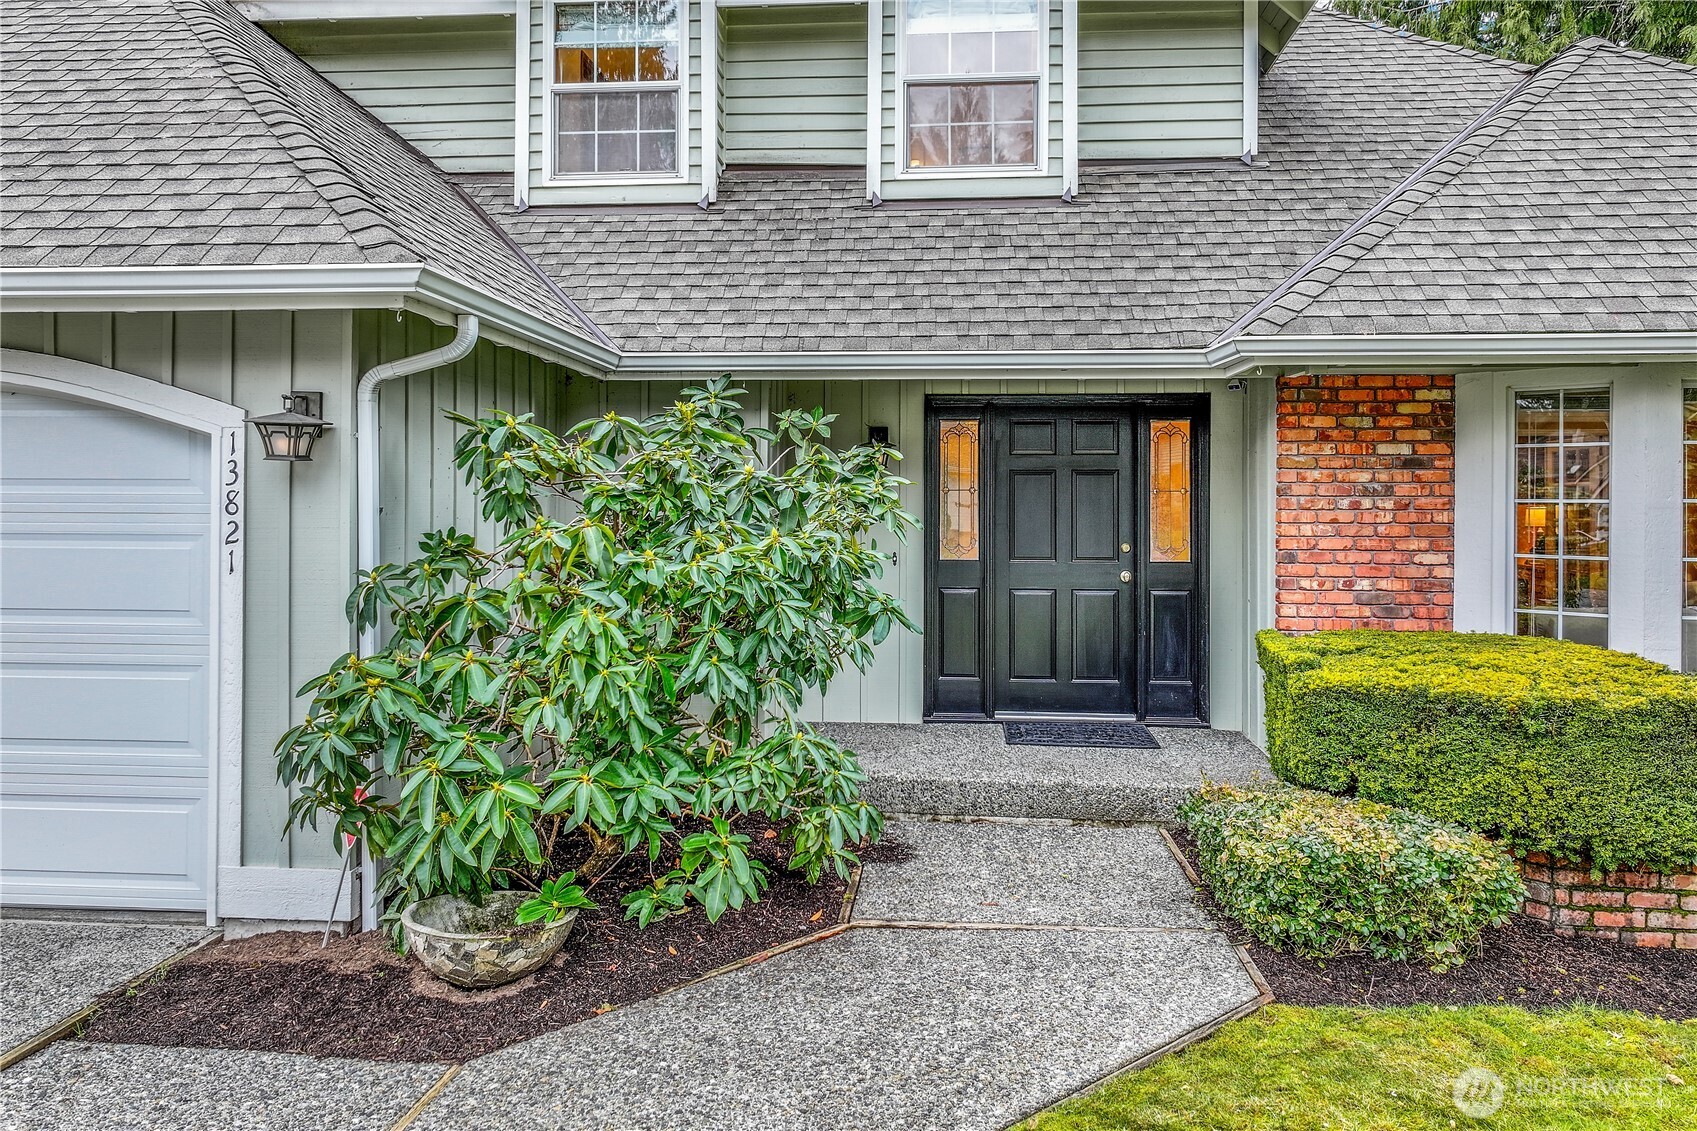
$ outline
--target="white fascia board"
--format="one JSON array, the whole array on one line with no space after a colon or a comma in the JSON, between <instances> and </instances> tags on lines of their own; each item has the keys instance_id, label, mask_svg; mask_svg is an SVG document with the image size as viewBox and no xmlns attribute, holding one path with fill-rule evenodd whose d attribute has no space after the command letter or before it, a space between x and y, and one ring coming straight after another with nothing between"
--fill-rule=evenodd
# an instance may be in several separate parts
<instances>
[{"instance_id":1,"label":"white fascia board","mask_svg":"<svg viewBox=\"0 0 1697 1131\"><path fill-rule=\"evenodd\" d=\"M1398 335L1348 335L1293 337L1240 336L1205 350L1209 362L1222 366L1268 366L1334 369L1367 366L1429 366L1458 367L1541 364L1673 361L1697 359L1697 331L1599 333Z\"/></svg>"},{"instance_id":2,"label":"white fascia board","mask_svg":"<svg viewBox=\"0 0 1697 1131\"><path fill-rule=\"evenodd\" d=\"M448 275L419 264L398 265L267 266L152 268L0 268L0 297L9 311L102 311L260 309L400 309L420 300L445 308L448 313L472 313L519 342L535 344L599 376L617 366L618 352L609 345L579 336Z\"/></svg>"},{"instance_id":3,"label":"white fascia board","mask_svg":"<svg viewBox=\"0 0 1697 1131\"><path fill-rule=\"evenodd\" d=\"M426 5L414 0L236 0L235 8L253 22L280 22L294 20L311 20L454 17L477 16L513 16L511 0L432 0Z\"/></svg>"},{"instance_id":4,"label":"white fascia board","mask_svg":"<svg viewBox=\"0 0 1697 1131\"><path fill-rule=\"evenodd\" d=\"M609 345L581 337L472 287L451 276L427 268L422 271L417 293L447 306L455 312L474 314L490 325L504 330L525 341L537 343L563 354L594 375L606 375L620 363L619 351Z\"/></svg>"},{"instance_id":5,"label":"white fascia board","mask_svg":"<svg viewBox=\"0 0 1697 1131\"><path fill-rule=\"evenodd\" d=\"M0 269L0 293L9 309L24 311L190 309L363 308L398 306L404 295L416 288L423 265L356 266L102 267L83 268L21 267Z\"/></svg>"},{"instance_id":6,"label":"white fascia board","mask_svg":"<svg viewBox=\"0 0 1697 1131\"><path fill-rule=\"evenodd\" d=\"M1123 378L1193 378L1213 375L1202 350L1152 351L1064 350L1056 351L851 351L827 352L671 353L623 353L616 375L620 379L667 380L679 375L729 372L772 379L788 377L874 379L921 379L946 374L1004 378L1012 373L1060 377Z\"/></svg>"}]
</instances>

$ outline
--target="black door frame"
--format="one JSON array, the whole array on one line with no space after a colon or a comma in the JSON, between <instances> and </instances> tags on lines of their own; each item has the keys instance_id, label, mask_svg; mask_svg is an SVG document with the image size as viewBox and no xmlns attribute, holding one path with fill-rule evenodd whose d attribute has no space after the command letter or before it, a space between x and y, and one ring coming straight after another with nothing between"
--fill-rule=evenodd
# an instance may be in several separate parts
<instances>
[{"instance_id":1,"label":"black door frame","mask_svg":"<svg viewBox=\"0 0 1697 1131\"><path fill-rule=\"evenodd\" d=\"M938 629L940 592L938 542L940 499L940 420L974 413L980 421L979 505L983 593L988 593L994 552L987 545L994 532L988 518L995 514L996 482L988 426L990 410L1023 407L1039 409L1120 409L1132 417L1134 445L1133 473L1135 538L1139 549L1134 616L1134 697L1137 719L1162 725L1208 727L1210 478L1209 394L1120 394L930 395L925 398L924 526L925 552L924 717L929 721L997 721L991 699L994 680L985 671L979 708L938 710L937 692L943 645ZM1197 645L1194 660L1196 717L1176 718L1148 714L1152 640L1148 627L1151 571L1146 562L1149 515L1148 420L1166 413L1181 414L1192 421L1192 558L1196 576L1192 636ZM987 660L991 656L992 601L978 600L978 654Z\"/></svg>"}]
</instances>

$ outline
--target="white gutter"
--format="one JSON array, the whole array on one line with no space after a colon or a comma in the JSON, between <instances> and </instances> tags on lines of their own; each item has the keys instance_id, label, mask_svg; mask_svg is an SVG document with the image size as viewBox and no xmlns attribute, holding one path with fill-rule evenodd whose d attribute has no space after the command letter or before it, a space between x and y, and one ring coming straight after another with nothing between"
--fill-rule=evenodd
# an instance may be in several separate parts
<instances>
[{"instance_id":1,"label":"white gutter","mask_svg":"<svg viewBox=\"0 0 1697 1131\"><path fill-rule=\"evenodd\" d=\"M722 352L717 353L621 352L609 342L575 334L441 272L416 265L138 268L0 268L0 294L8 311L219 309L400 309L416 298L454 314L476 314L486 335L496 332L551 349L588 376L661 381L670 375L733 372L760 378L920 379L942 373L988 377L1173 378L1229 377L1260 366L1293 371L1366 365L1470 367L1534 364L1675 361L1697 359L1697 333L1689 331L1522 334L1380 334L1308 336L1238 336L1205 348L1170 350Z\"/></svg>"},{"instance_id":2,"label":"white gutter","mask_svg":"<svg viewBox=\"0 0 1697 1131\"><path fill-rule=\"evenodd\" d=\"M96 310L100 311L273 309L403 309L409 299L421 299L455 313L475 314L487 326L560 355L590 375L604 376L616 366L620 353L606 341L580 334L514 307L511 303L439 270L420 264L382 265L192 267L0 268L0 293L9 312Z\"/></svg>"},{"instance_id":3,"label":"white gutter","mask_svg":"<svg viewBox=\"0 0 1697 1131\"><path fill-rule=\"evenodd\" d=\"M480 329L478 317L464 313L457 318L457 335L447 346L380 364L362 374L357 386L355 439L356 459L356 566L361 575L377 567L380 554L378 386L384 382L459 361L470 353L478 341ZM378 912L375 889L375 869L368 844L362 840L361 909L364 929L376 928ZM374 625L360 629L356 648L362 657L378 651L379 629Z\"/></svg>"},{"instance_id":4,"label":"white gutter","mask_svg":"<svg viewBox=\"0 0 1697 1131\"><path fill-rule=\"evenodd\" d=\"M1645 332L1625 333L1445 335L1347 335L1296 337L1241 337L1203 349L1170 350L932 351L881 351L705 353L623 353L613 375L622 380L665 380L680 374L732 372L746 377L851 377L857 379L919 379L944 373L996 378L1023 375L1093 378L1192 378L1229 377L1260 366L1292 370L1366 365L1476 367L1492 365L1669 361L1697 359L1697 332Z\"/></svg>"}]
</instances>

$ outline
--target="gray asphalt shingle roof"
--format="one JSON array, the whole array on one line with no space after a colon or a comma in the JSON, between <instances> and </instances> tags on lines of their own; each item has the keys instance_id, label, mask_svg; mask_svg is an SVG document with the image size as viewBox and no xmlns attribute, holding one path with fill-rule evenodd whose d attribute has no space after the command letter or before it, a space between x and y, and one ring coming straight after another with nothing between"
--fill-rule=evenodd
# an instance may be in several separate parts
<instances>
[{"instance_id":1,"label":"gray asphalt shingle roof","mask_svg":"<svg viewBox=\"0 0 1697 1131\"><path fill-rule=\"evenodd\" d=\"M959 351L1195 348L1230 335L1697 329L1697 70L1595 43L1580 45L1539 70L1316 11L1262 80L1262 155L1253 167L1231 160L1087 167L1075 205L1050 200L867 206L860 170L728 170L715 208L513 208L509 177L448 178L328 82L219 0L150 0L95 6L82 0L32 0L9 11L3 84L7 214L0 263L40 267L424 263L556 325L632 352Z\"/></svg>"},{"instance_id":2,"label":"gray asphalt shingle roof","mask_svg":"<svg viewBox=\"0 0 1697 1131\"><path fill-rule=\"evenodd\" d=\"M1528 73L1523 66L1317 12L1306 21L1262 83L1262 158L1253 169L1232 160L1086 169L1078 205L1050 201L944 207L866 206L860 170L728 172L714 212L536 208L516 213L505 178L467 179L473 194L627 351L938 351L1177 348L1205 345Z\"/></svg>"},{"instance_id":3,"label":"gray asphalt shingle roof","mask_svg":"<svg viewBox=\"0 0 1697 1131\"><path fill-rule=\"evenodd\" d=\"M1297 335L1689 330L1697 326L1697 68L1626 50L1595 39L1576 46L1547 65L1337 239L1325 252L1241 318L1228 333Z\"/></svg>"},{"instance_id":4,"label":"gray asphalt shingle roof","mask_svg":"<svg viewBox=\"0 0 1697 1131\"><path fill-rule=\"evenodd\" d=\"M89 4L84 0L34 0L8 8L3 81L6 221L0 256L7 267L250 266L423 263L570 331L593 334L565 296L442 174L309 67L223 3L210 0Z\"/></svg>"}]
</instances>

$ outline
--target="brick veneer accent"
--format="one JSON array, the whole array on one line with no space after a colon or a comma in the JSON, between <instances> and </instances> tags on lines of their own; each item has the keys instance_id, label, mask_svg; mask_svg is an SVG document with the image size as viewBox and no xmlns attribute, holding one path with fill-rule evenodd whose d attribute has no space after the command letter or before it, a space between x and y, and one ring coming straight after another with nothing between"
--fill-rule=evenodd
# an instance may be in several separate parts
<instances>
[{"instance_id":1,"label":"brick veneer accent","mask_svg":"<svg viewBox=\"0 0 1697 1131\"><path fill-rule=\"evenodd\" d=\"M1519 862L1528 893L1522 912L1549 924L1556 933L1567 936L1584 935L1615 939L1638 946L1697 950L1697 871L1666 873L1641 871L1610 872L1594 880L1590 869L1534 852Z\"/></svg>"},{"instance_id":2,"label":"brick veneer accent","mask_svg":"<svg viewBox=\"0 0 1697 1131\"><path fill-rule=\"evenodd\" d=\"M1444 375L1304 375L1277 379L1276 627L1291 631L1337 628L1450 629L1452 613L1454 565L1454 377Z\"/></svg>"}]
</instances>

